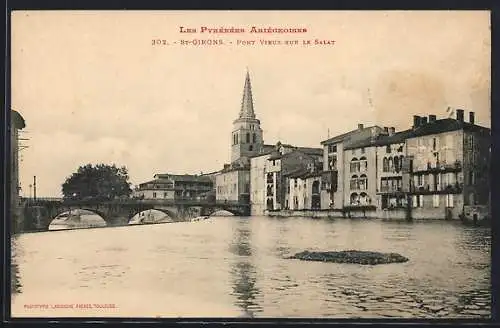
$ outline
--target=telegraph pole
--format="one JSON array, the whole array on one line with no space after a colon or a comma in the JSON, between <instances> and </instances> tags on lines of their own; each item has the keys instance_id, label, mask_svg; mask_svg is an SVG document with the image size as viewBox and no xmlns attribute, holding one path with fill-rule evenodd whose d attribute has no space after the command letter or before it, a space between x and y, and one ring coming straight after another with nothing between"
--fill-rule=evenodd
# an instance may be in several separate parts
<instances>
[{"instance_id":1,"label":"telegraph pole","mask_svg":"<svg viewBox=\"0 0 500 328\"><path fill-rule=\"evenodd\" d=\"M36 201L36 176L34 176L33 179L33 200Z\"/></svg>"}]
</instances>

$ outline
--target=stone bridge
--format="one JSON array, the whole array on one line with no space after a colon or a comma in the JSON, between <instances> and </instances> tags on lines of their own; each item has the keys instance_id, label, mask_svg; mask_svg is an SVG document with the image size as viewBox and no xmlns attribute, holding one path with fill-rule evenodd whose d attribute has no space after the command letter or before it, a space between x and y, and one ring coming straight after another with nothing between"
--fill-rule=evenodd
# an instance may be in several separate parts
<instances>
[{"instance_id":1,"label":"stone bridge","mask_svg":"<svg viewBox=\"0 0 500 328\"><path fill-rule=\"evenodd\" d=\"M227 211L237 216L246 216L250 215L250 205L236 202L217 202L205 200L137 200L133 199L105 201L68 201L49 199L39 199L35 201L32 200L24 201L24 221L25 231L34 230L48 230L51 221L58 215L67 211L79 209L91 211L104 219L108 226L118 226L128 224L129 220L137 214L149 210L157 210L162 212L169 216L173 221L185 221L191 218L199 216L208 216L222 210Z\"/></svg>"}]
</instances>

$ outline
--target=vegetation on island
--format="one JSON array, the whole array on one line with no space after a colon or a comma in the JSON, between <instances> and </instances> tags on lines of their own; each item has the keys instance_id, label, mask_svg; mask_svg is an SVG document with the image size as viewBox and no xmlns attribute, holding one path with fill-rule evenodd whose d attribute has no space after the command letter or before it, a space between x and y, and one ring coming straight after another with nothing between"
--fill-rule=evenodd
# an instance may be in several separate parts
<instances>
[{"instance_id":1,"label":"vegetation on island","mask_svg":"<svg viewBox=\"0 0 500 328\"><path fill-rule=\"evenodd\" d=\"M297 253L289 258L292 259L297 259L309 261L318 261L340 263L349 263L367 265L371 265L408 262L408 258L396 253L384 253L368 251L358 251L354 250L331 252L312 252L307 250L302 252Z\"/></svg>"}]
</instances>

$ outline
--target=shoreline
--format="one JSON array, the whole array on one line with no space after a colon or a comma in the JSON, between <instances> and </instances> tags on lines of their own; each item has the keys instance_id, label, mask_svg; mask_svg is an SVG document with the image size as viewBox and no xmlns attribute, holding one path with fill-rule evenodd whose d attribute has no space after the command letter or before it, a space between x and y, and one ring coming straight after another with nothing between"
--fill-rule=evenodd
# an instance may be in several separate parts
<instances>
[{"instance_id":1,"label":"shoreline","mask_svg":"<svg viewBox=\"0 0 500 328\"><path fill-rule=\"evenodd\" d=\"M409 219L407 218L405 213L398 211L398 212L374 210L364 211L350 211L350 212L339 210L277 210L275 211L266 211L261 215L268 217L281 218L299 217L317 219L335 219L358 220L377 220L389 222L423 222L430 221L434 222L438 221L453 222L461 223L467 226L486 226L491 227L491 220L487 218L482 218L475 223L471 218L457 218L447 219L444 217L438 217L434 216L424 217L420 216Z\"/></svg>"}]
</instances>

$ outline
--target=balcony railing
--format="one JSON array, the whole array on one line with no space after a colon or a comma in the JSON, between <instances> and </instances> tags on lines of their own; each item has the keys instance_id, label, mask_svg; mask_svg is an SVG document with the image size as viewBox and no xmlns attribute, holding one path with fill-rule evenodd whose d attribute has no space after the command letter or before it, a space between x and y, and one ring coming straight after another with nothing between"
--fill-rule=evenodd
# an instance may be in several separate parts
<instances>
[{"instance_id":1,"label":"balcony railing","mask_svg":"<svg viewBox=\"0 0 500 328\"><path fill-rule=\"evenodd\" d=\"M453 193L461 193L463 189L463 184L461 183L455 183L449 184L444 183L435 185L426 184L418 186L410 186L410 193L425 193L423 194L432 193L438 194L440 193L444 194Z\"/></svg>"},{"instance_id":2,"label":"balcony railing","mask_svg":"<svg viewBox=\"0 0 500 328\"><path fill-rule=\"evenodd\" d=\"M402 192L402 186L394 186L388 185L386 186L381 186L380 188L380 192L384 193L397 192Z\"/></svg>"},{"instance_id":3,"label":"balcony railing","mask_svg":"<svg viewBox=\"0 0 500 328\"><path fill-rule=\"evenodd\" d=\"M426 166L427 167L419 167L414 170L414 173L423 172L453 172L462 170L462 165L461 161L457 160L457 161L450 163L448 163L444 161L437 161L436 163L432 163L428 162Z\"/></svg>"}]
</instances>

